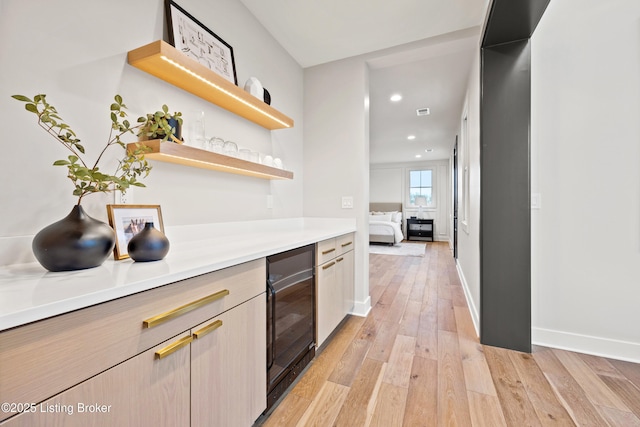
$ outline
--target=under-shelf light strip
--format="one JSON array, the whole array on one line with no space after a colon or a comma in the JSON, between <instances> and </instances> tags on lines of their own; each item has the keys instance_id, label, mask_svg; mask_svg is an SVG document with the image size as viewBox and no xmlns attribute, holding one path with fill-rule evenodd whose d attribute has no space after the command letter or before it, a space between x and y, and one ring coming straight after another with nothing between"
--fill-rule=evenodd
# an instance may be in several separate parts
<instances>
[{"instance_id":1,"label":"under-shelf light strip","mask_svg":"<svg viewBox=\"0 0 640 427\"><path fill-rule=\"evenodd\" d=\"M274 120L286 127L289 129L290 125L274 116L264 111L252 104L230 92L210 81L189 69L169 58L163 55L160 55L160 58L181 70L198 79L212 87L239 101L245 105Z\"/></svg>"},{"instance_id":2,"label":"under-shelf light strip","mask_svg":"<svg viewBox=\"0 0 640 427\"><path fill-rule=\"evenodd\" d=\"M214 163L209 162L196 159L189 159L190 162L202 164L206 166L217 166L225 169L229 169L244 172L249 172L252 174L267 177L275 177L280 178L280 176L241 168L232 166ZM179 156L165 153L161 153L161 156L166 157L174 158L180 160L184 160L184 157Z\"/></svg>"}]
</instances>

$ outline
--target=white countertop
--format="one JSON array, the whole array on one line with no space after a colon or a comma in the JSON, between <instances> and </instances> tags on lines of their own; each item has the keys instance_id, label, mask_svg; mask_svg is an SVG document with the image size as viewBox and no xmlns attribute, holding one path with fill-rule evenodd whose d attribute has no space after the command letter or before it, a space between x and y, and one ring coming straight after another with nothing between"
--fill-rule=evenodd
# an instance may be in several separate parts
<instances>
[{"instance_id":1,"label":"white countertop","mask_svg":"<svg viewBox=\"0 0 640 427\"><path fill-rule=\"evenodd\" d=\"M165 232L171 245L169 253L164 260L145 263L135 263L130 259L115 261L112 257L99 267L71 272L49 272L37 263L0 267L0 331L136 293L174 282L341 235L356 231L355 219L295 218L173 227L167 228Z\"/></svg>"}]
</instances>

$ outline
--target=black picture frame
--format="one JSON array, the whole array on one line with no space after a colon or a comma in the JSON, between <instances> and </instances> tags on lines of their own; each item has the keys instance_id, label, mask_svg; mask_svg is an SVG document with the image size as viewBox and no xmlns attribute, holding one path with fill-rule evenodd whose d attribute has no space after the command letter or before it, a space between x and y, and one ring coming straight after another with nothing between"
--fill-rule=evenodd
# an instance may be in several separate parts
<instances>
[{"instance_id":1,"label":"black picture frame","mask_svg":"<svg viewBox=\"0 0 640 427\"><path fill-rule=\"evenodd\" d=\"M165 12L168 29L169 43L185 54L237 86L237 77L233 49L230 45L172 0L165 0Z\"/></svg>"}]
</instances>

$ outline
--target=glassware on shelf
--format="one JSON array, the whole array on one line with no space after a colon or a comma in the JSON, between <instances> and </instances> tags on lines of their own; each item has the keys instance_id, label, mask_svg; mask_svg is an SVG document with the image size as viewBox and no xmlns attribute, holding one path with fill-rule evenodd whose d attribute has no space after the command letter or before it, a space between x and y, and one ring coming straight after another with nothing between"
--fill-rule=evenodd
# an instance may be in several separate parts
<instances>
[{"instance_id":1,"label":"glassware on shelf","mask_svg":"<svg viewBox=\"0 0 640 427\"><path fill-rule=\"evenodd\" d=\"M223 150L223 154L224 154L231 157L238 157L238 147L236 143L232 141L227 141L224 143Z\"/></svg>"},{"instance_id":2,"label":"glassware on shelf","mask_svg":"<svg viewBox=\"0 0 640 427\"><path fill-rule=\"evenodd\" d=\"M224 153L224 143L225 143L223 139L218 137L213 137L208 140L207 145L207 150L212 151L212 152L221 154Z\"/></svg>"},{"instance_id":3,"label":"glassware on shelf","mask_svg":"<svg viewBox=\"0 0 640 427\"><path fill-rule=\"evenodd\" d=\"M273 167L273 157L269 155L265 155L263 158L262 163L267 166Z\"/></svg>"},{"instance_id":4,"label":"glassware on shelf","mask_svg":"<svg viewBox=\"0 0 640 427\"><path fill-rule=\"evenodd\" d=\"M251 151L249 158L250 161L256 163L260 163L260 153L255 151Z\"/></svg>"},{"instance_id":5,"label":"glassware on shelf","mask_svg":"<svg viewBox=\"0 0 640 427\"><path fill-rule=\"evenodd\" d=\"M251 150L244 148L238 150L239 156L240 159L249 161L250 160L250 156Z\"/></svg>"},{"instance_id":6,"label":"glassware on shelf","mask_svg":"<svg viewBox=\"0 0 640 427\"><path fill-rule=\"evenodd\" d=\"M283 169L283 164L281 159L279 158L275 158L273 161L273 166L279 169Z\"/></svg>"},{"instance_id":7,"label":"glassware on shelf","mask_svg":"<svg viewBox=\"0 0 640 427\"><path fill-rule=\"evenodd\" d=\"M207 142L205 135L205 117L203 111L198 111L190 114L186 119L188 122L188 133L186 141L187 145L189 145L197 148L206 149Z\"/></svg>"}]
</instances>

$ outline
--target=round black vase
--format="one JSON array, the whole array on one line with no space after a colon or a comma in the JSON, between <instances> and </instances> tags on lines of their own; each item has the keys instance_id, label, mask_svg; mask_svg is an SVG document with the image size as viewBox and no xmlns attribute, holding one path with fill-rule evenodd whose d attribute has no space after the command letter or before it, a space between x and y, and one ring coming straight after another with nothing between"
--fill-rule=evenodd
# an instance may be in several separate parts
<instances>
[{"instance_id":1,"label":"round black vase","mask_svg":"<svg viewBox=\"0 0 640 427\"><path fill-rule=\"evenodd\" d=\"M50 272L79 270L96 267L102 264L112 252L115 244L115 233L110 226L87 215L81 205L75 205L67 217L46 227L36 234L32 243L32 250L39 263Z\"/></svg>"},{"instance_id":2,"label":"round black vase","mask_svg":"<svg viewBox=\"0 0 640 427\"><path fill-rule=\"evenodd\" d=\"M155 228L153 222L146 222L144 228L138 233L132 237L128 244L128 254L135 262L145 262L161 260L165 257L169 250L170 245L166 236L161 232Z\"/></svg>"}]
</instances>

